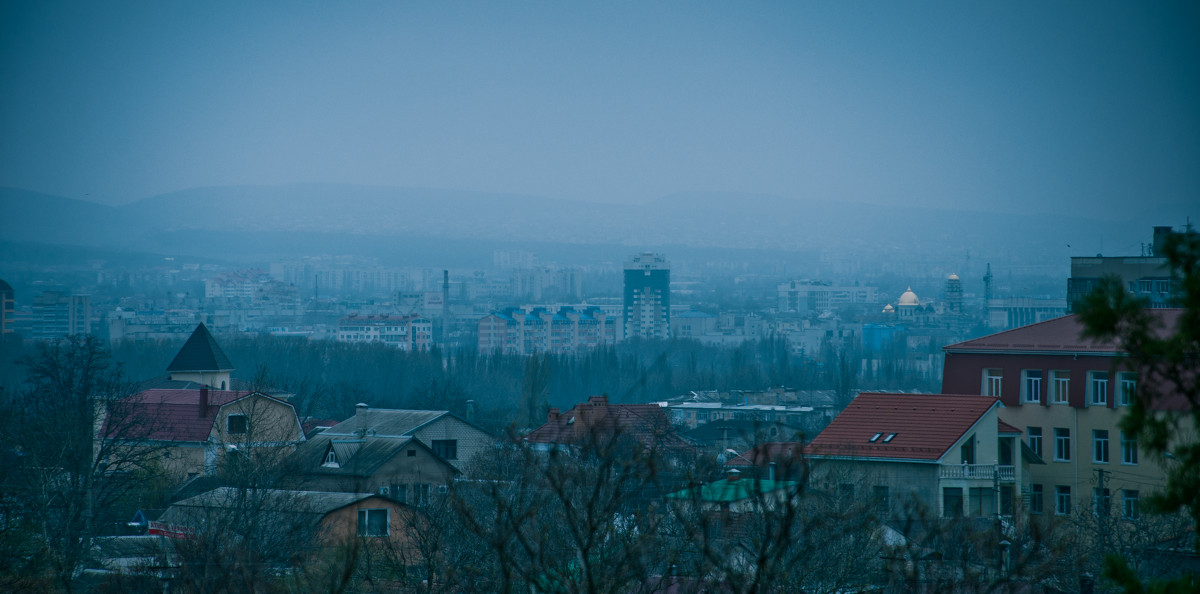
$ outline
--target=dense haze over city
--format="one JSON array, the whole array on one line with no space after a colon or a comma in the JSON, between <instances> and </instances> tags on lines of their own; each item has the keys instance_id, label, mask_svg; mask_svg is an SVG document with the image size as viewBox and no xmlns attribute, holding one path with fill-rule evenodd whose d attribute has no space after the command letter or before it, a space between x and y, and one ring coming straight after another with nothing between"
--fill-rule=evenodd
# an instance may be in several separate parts
<instances>
[{"instance_id":1,"label":"dense haze over city","mask_svg":"<svg viewBox=\"0 0 1200 594\"><path fill-rule=\"evenodd\" d=\"M1165 329L1188 317L1182 298L1199 286L1180 266L1200 256L1200 4L1193 2L198 2L0 2L0 525L0 590L542 592L978 591L1090 592L1107 553L1133 564L1133 581L1172 577L1199 567L1194 527L1174 508L1145 505L1154 490L1175 482L1200 454L1170 449L1120 421L1144 404L1171 422L1200 407L1199 392L1152 366L1196 359L1194 336L1187 356L1140 359L1083 315L1132 294Z\"/></svg>"}]
</instances>

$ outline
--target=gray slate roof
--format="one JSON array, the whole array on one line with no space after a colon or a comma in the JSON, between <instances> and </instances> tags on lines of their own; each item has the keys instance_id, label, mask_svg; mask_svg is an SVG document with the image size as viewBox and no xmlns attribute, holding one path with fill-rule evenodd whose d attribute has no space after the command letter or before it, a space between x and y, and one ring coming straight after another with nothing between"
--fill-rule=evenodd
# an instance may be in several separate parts
<instances>
[{"instance_id":1,"label":"gray slate roof","mask_svg":"<svg viewBox=\"0 0 1200 594\"><path fill-rule=\"evenodd\" d=\"M437 411L423 410L388 409L359 409L354 416L326 430L323 434L349 437L358 435L359 429L365 429L368 435L393 438L410 435L414 431L435 420L450 413L444 410Z\"/></svg>"},{"instance_id":2,"label":"gray slate roof","mask_svg":"<svg viewBox=\"0 0 1200 594\"><path fill-rule=\"evenodd\" d=\"M227 371L235 369L233 365L223 352L205 325L200 323L167 368L168 372Z\"/></svg>"},{"instance_id":3,"label":"gray slate roof","mask_svg":"<svg viewBox=\"0 0 1200 594\"><path fill-rule=\"evenodd\" d=\"M370 493L354 493L280 490L267 489L259 490L243 490L231 487L220 487L173 504L160 516L159 521L169 523L184 523L178 521L180 515L187 515L189 510L211 510L234 509L246 505L246 500L252 500L255 509L323 516L333 511L377 495Z\"/></svg>"},{"instance_id":4,"label":"gray slate roof","mask_svg":"<svg viewBox=\"0 0 1200 594\"><path fill-rule=\"evenodd\" d=\"M364 437L333 435L323 432L314 436L299 447L296 453L306 473L313 475L330 475L364 477L370 476L381 466L404 450L414 447L424 450L432 457L441 460L428 446L417 439L409 437L403 438L368 436ZM331 444L340 464L336 467L324 465L325 458ZM447 461L441 461L455 473L460 472Z\"/></svg>"}]
</instances>

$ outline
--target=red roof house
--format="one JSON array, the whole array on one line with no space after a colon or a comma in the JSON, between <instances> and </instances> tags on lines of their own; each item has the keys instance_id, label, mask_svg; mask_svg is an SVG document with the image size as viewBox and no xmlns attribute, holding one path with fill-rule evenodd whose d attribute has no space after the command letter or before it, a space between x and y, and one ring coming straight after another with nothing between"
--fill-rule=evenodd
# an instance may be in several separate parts
<instances>
[{"instance_id":1,"label":"red roof house","mask_svg":"<svg viewBox=\"0 0 1200 594\"><path fill-rule=\"evenodd\" d=\"M617 436L630 438L648 448L694 451L694 446L675 432L662 407L656 404L609 404L607 396L591 396L586 403L581 403L562 413L556 408L550 408L547 422L524 437L524 442L543 448L579 445L590 439L610 439Z\"/></svg>"},{"instance_id":2,"label":"red roof house","mask_svg":"<svg viewBox=\"0 0 1200 594\"><path fill-rule=\"evenodd\" d=\"M1119 422L1139 392L1156 394L1149 407L1167 414L1187 408L1187 399L1169 382L1153 373L1121 366L1123 353L1119 344L1085 338L1079 316L1070 315L946 346L942 392L998 398L1005 406L998 414L1012 429L1021 431L1028 450L1046 463L1030 468L1028 499L1031 513L1071 515L1075 506L1104 506L1107 513L1136 517L1139 500L1145 493L1165 484L1165 474L1157 462L1139 453L1138 436L1122 433ZM1182 309L1148 309L1163 336L1172 333L1180 323ZM1109 476L1105 487L1095 485L1097 476Z\"/></svg>"},{"instance_id":3,"label":"red roof house","mask_svg":"<svg viewBox=\"0 0 1200 594\"><path fill-rule=\"evenodd\" d=\"M812 483L842 498L875 498L877 505L897 514L910 499L945 516L1011 514L1019 492L1022 464L1019 431L1007 426L1002 429L997 414L1002 405L997 398L936 394L903 394L861 393L809 445L807 454L813 466ZM1000 498L995 497L994 484L1000 485Z\"/></svg>"},{"instance_id":4,"label":"red roof house","mask_svg":"<svg viewBox=\"0 0 1200 594\"><path fill-rule=\"evenodd\" d=\"M178 478L212 474L221 457L227 452L239 449L268 447L293 450L304 438L294 406L288 402L259 392L212 390L205 387L198 389L156 389L146 390L109 404L100 435L110 440L163 448L163 467Z\"/></svg>"}]
</instances>

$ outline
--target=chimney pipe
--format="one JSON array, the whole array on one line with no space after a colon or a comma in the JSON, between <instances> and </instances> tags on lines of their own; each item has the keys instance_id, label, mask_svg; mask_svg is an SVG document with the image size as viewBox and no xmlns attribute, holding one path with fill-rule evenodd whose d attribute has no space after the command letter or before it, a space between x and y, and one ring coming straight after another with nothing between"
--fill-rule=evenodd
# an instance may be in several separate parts
<instances>
[{"instance_id":1,"label":"chimney pipe","mask_svg":"<svg viewBox=\"0 0 1200 594\"><path fill-rule=\"evenodd\" d=\"M208 386L201 386L199 393L199 417L204 418L207 414L209 403L209 390Z\"/></svg>"},{"instance_id":2,"label":"chimney pipe","mask_svg":"<svg viewBox=\"0 0 1200 594\"><path fill-rule=\"evenodd\" d=\"M560 414L560 410L555 407L551 407L548 412L548 422L554 422L558 418Z\"/></svg>"},{"instance_id":3,"label":"chimney pipe","mask_svg":"<svg viewBox=\"0 0 1200 594\"><path fill-rule=\"evenodd\" d=\"M475 402L472 398L466 401L466 420L470 422L474 422L475 418Z\"/></svg>"}]
</instances>

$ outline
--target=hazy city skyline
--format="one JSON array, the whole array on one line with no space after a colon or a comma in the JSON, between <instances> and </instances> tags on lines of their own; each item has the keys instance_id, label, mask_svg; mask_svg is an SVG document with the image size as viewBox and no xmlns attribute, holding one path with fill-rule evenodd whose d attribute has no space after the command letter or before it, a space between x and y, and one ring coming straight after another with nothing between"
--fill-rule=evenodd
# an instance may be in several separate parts
<instances>
[{"instance_id":1,"label":"hazy city skyline","mask_svg":"<svg viewBox=\"0 0 1200 594\"><path fill-rule=\"evenodd\" d=\"M5 3L0 9L0 184L114 205L200 186L324 182L499 192L608 203L640 203L677 192L747 192L794 198L1010 212L1082 212L1107 220L1155 208L1172 217L1192 214L1200 180L1200 42L1200 8L1183 2L1151 4L1023 3L998 5L765 3L565 4L541 3L171 4Z\"/></svg>"}]
</instances>

